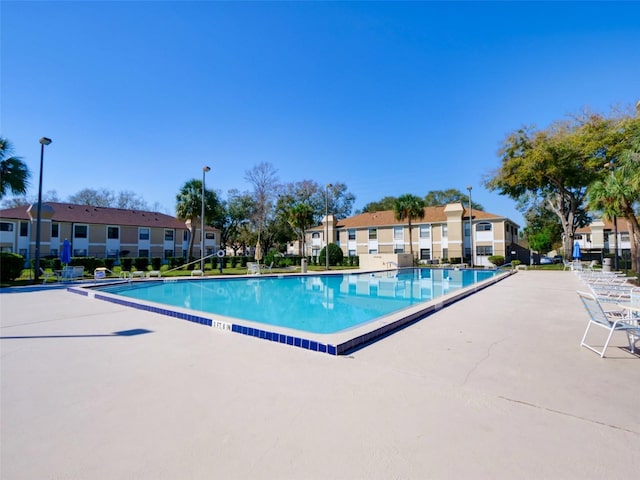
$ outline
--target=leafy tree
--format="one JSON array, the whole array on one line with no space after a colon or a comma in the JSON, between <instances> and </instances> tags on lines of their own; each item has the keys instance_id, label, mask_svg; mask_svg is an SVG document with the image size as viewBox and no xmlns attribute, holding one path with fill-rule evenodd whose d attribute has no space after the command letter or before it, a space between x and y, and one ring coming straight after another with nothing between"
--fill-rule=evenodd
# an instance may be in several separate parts
<instances>
[{"instance_id":1,"label":"leafy tree","mask_svg":"<svg viewBox=\"0 0 640 480\"><path fill-rule=\"evenodd\" d=\"M421 198L411 194L404 194L397 198L394 207L395 218L398 220L408 220L410 251L412 258L414 258L412 238L412 219L420 219L424 218L424 204Z\"/></svg>"},{"instance_id":2,"label":"leafy tree","mask_svg":"<svg viewBox=\"0 0 640 480\"><path fill-rule=\"evenodd\" d=\"M328 202L328 211L338 220L340 220L348 217L352 214L353 205L355 201L355 197L352 193L348 192L346 184L339 182L331 184L326 190L322 189L322 196L328 195L327 204Z\"/></svg>"},{"instance_id":3,"label":"leafy tree","mask_svg":"<svg viewBox=\"0 0 640 480\"><path fill-rule=\"evenodd\" d=\"M29 184L28 182L30 175L28 168L20 157L12 156L13 152L13 147L10 141L3 137L0 137L0 200L9 192L15 195L24 195Z\"/></svg>"},{"instance_id":4,"label":"leafy tree","mask_svg":"<svg viewBox=\"0 0 640 480\"><path fill-rule=\"evenodd\" d=\"M559 218L566 239L573 239L576 229L586 224L589 218L585 210L586 191L589 184L602 176L602 165L619 155L623 135L610 127L615 123L612 119L593 114L576 116L568 121L555 123L545 130L535 130L530 127L523 127L509 134L499 151L501 166L492 178L486 180L486 187L517 200L527 196L531 199L542 200ZM570 258L572 241L566 241L564 247L565 258Z\"/></svg>"},{"instance_id":5,"label":"leafy tree","mask_svg":"<svg viewBox=\"0 0 640 480\"><path fill-rule=\"evenodd\" d=\"M524 214L527 226L523 230L523 234L527 239L531 249L540 252L546 252L555 248L561 245L562 235L562 228L559 222L557 215L546 207L546 203L533 203Z\"/></svg>"},{"instance_id":6,"label":"leafy tree","mask_svg":"<svg viewBox=\"0 0 640 480\"><path fill-rule=\"evenodd\" d=\"M445 205L451 203L461 203L467 207L469 204L469 195L462 192L456 189L451 188L446 190L435 190L428 192L424 199L424 206L436 206ZM471 204L473 210L477 210L484 211L484 207L480 204L472 201Z\"/></svg>"},{"instance_id":7,"label":"leafy tree","mask_svg":"<svg viewBox=\"0 0 640 480\"><path fill-rule=\"evenodd\" d=\"M224 248L228 246L233 249L235 255L240 248L247 247L243 244L244 238L241 229L248 221L249 215L253 208L253 200L250 194L246 193L241 193L236 189L231 189L227 194L227 202L221 202L222 211L218 221L213 224L221 231L220 245Z\"/></svg>"},{"instance_id":8,"label":"leafy tree","mask_svg":"<svg viewBox=\"0 0 640 480\"><path fill-rule=\"evenodd\" d=\"M394 209L394 205L396 201L396 197L391 196L387 196L378 201L370 202L364 206L361 213L370 213L378 211L385 211Z\"/></svg>"}]
</instances>

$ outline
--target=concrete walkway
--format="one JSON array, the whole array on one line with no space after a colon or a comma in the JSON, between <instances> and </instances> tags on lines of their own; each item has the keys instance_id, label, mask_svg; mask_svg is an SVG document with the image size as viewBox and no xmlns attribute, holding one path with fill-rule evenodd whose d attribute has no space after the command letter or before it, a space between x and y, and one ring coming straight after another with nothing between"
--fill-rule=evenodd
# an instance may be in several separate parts
<instances>
[{"instance_id":1,"label":"concrete walkway","mask_svg":"<svg viewBox=\"0 0 640 480\"><path fill-rule=\"evenodd\" d=\"M572 272L523 271L347 357L333 357L222 331L75 295L59 289L26 288L0 291L1 337L1 479L399 479L542 479L636 478L640 470L640 358L618 347L628 345L624 334L615 334L606 360L578 345L588 318L575 293L580 284Z\"/></svg>"}]
</instances>

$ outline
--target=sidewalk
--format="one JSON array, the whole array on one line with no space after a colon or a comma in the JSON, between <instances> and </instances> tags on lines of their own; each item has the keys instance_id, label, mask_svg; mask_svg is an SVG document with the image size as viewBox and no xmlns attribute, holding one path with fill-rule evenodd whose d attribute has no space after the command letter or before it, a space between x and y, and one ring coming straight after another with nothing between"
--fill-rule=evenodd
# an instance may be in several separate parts
<instances>
[{"instance_id":1,"label":"sidewalk","mask_svg":"<svg viewBox=\"0 0 640 480\"><path fill-rule=\"evenodd\" d=\"M640 455L633 454L640 442L640 358L619 348L627 344L624 334L615 334L605 360L579 345L588 318L575 292L581 285L572 272L521 271L511 277L347 357L333 357L226 332L53 289L0 290L1 347L0 478L5 479L341 479L445 479L634 478L640 471Z\"/></svg>"}]
</instances>

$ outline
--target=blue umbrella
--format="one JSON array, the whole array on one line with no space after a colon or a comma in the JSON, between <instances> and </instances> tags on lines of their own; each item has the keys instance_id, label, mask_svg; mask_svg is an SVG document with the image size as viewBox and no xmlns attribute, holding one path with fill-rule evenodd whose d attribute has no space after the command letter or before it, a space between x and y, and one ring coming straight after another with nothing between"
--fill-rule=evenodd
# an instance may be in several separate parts
<instances>
[{"instance_id":1,"label":"blue umbrella","mask_svg":"<svg viewBox=\"0 0 640 480\"><path fill-rule=\"evenodd\" d=\"M581 254L579 242L576 241L574 244L572 255L573 259L579 259L581 258Z\"/></svg>"},{"instance_id":2,"label":"blue umbrella","mask_svg":"<svg viewBox=\"0 0 640 480\"><path fill-rule=\"evenodd\" d=\"M70 263L71 259L71 246L68 240L69 239L65 239L63 243L62 248L60 254L60 259L63 264L66 264Z\"/></svg>"}]
</instances>

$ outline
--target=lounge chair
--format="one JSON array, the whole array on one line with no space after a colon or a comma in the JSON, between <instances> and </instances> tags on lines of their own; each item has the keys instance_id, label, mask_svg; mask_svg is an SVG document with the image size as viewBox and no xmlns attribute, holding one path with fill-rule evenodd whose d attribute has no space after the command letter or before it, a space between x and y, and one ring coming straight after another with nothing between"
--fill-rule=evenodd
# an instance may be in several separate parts
<instances>
[{"instance_id":1,"label":"lounge chair","mask_svg":"<svg viewBox=\"0 0 640 480\"><path fill-rule=\"evenodd\" d=\"M58 279L58 275L54 272L49 272L45 271L41 266L40 269L40 274L43 280L43 284L46 284L48 279L51 278L55 278L56 280Z\"/></svg>"},{"instance_id":2,"label":"lounge chair","mask_svg":"<svg viewBox=\"0 0 640 480\"><path fill-rule=\"evenodd\" d=\"M259 268L263 271L266 271L271 272L274 264L274 262L270 262L272 263L269 266L263 265Z\"/></svg>"},{"instance_id":3,"label":"lounge chair","mask_svg":"<svg viewBox=\"0 0 640 480\"><path fill-rule=\"evenodd\" d=\"M640 328L623 310L617 311L605 311L600 303L594 295L586 292L578 291L578 294L590 317L585 332L581 341L581 345L604 357L614 332L621 331L627 333L631 352L635 354L635 343L640 337ZM608 331L608 336L601 351L587 344L586 341L591 326L596 326Z\"/></svg>"},{"instance_id":4,"label":"lounge chair","mask_svg":"<svg viewBox=\"0 0 640 480\"><path fill-rule=\"evenodd\" d=\"M255 262L247 262L247 273L250 274L260 274L260 267L259 263Z\"/></svg>"}]
</instances>

